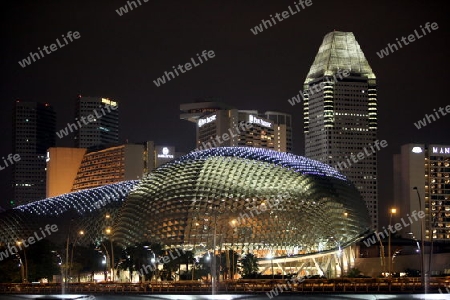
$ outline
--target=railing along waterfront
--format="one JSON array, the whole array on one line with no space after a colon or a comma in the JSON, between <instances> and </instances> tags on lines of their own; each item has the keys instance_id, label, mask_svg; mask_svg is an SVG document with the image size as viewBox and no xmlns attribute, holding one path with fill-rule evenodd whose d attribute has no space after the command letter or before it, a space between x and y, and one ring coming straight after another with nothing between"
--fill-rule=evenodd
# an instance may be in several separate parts
<instances>
[{"instance_id":1,"label":"railing along waterfront","mask_svg":"<svg viewBox=\"0 0 450 300\"><path fill-rule=\"evenodd\" d=\"M362 293L371 292L415 292L419 293L423 291L419 277L404 277L402 278L387 279L381 278L353 278L331 279L307 279L300 282L290 283L288 288L287 280L260 280L256 279L250 280L232 280L222 281L218 283L218 291L225 293L250 293L267 292L279 286L286 286L289 290L283 290L284 293L294 292L298 293L305 292L331 293L336 292L358 292ZM66 293L84 293L88 294L95 293L174 293L203 293L211 291L211 283L207 281L160 281L156 282L128 283L115 283L111 282L103 283L70 283L66 285ZM13 283L0 284L0 294L61 294L61 283L34 284ZM450 285L450 277L432 277L429 283L429 292L437 293L440 287L443 290Z\"/></svg>"}]
</instances>

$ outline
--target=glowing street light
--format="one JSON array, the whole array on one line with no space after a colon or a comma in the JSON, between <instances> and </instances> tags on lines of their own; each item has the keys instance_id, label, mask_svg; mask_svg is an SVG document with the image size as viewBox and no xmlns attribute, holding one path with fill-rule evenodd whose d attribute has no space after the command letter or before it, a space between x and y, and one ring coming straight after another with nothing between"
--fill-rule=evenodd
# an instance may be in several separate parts
<instances>
[{"instance_id":1,"label":"glowing street light","mask_svg":"<svg viewBox=\"0 0 450 300\"><path fill-rule=\"evenodd\" d=\"M74 250L75 246L78 241L78 239L84 235L85 234L84 230L80 230L72 246L71 255L70 265L69 272L69 280L70 280L72 268L73 268L73 260Z\"/></svg>"},{"instance_id":2,"label":"glowing street light","mask_svg":"<svg viewBox=\"0 0 450 300\"><path fill-rule=\"evenodd\" d=\"M388 237L388 268L389 276L391 276L392 272L392 261L391 244L391 234L389 234ZM389 228L391 228L391 224L392 216L394 213L395 215L397 211L395 208L391 208L390 211Z\"/></svg>"},{"instance_id":3,"label":"glowing street light","mask_svg":"<svg viewBox=\"0 0 450 300\"><path fill-rule=\"evenodd\" d=\"M113 231L111 227L107 227L105 230L106 235L110 236L111 250L111 270L112 276L111 278L114 283L115 278L114 269L114 256L113 239ZM109 219L110 217L109 213L108 215L107 213L106 218Z\"/></svg>"}]
</instances>

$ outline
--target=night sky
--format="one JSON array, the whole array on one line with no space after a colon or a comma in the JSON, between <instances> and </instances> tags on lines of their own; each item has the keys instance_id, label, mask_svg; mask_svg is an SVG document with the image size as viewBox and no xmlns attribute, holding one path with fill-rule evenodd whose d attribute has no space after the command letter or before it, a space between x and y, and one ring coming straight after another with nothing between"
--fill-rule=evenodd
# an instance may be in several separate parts
<instances>
[{"instance_id":1,"label":"night sky","mask_svg":"<svg viewBox=\"0 0 450 300\"><path fill-rule=\"evenodd\" d=\"M450 115L417 130L413 123L439 108L450 104L446 91L448 87L448 43L449 23L444 1L403 0L393 1L327 1L312 0L312 5L256 35L249 30L260 24L261 20L294 7L294 1L179 1L139 0L142 4L120 17L116 11L127 1L9 1L1 7L1 65L0 98L2 102L0 119L1 133L0 157L11 153L11 113L15 99L49 102L57 111L57 130L62 129L66 123L74 121L74 102L77 95L109 97L120 102L120 142L154 140L158 144L175 145L177 150L187 152L195 147L195 124L179 120L179 105L201 97L215 96L240 109L275 110L292 114L294 121L294 154L304 155L303 118L302 105L291 106L287 100L298 94L325 34L334 30L353 32L377 77L379 125L378 138L387 140L389 146L379 151L379 177L380 225L384 224L386 205L392 201L392 154L400 151L400 145L411 142L437 143L450 144ZM172 66L186 63L203 50L214 50L215 57L159 87L152 83L166 71L172 71ZM438 29L381 59L375 54L390 43L419 29L427 22L438 22ZM69 31L81 33L79 38L23 68L17 63L39 48L49 46ZM0 171L0 206L4 206L11 191L9 179L10 169ZM59 146L71 146L71 136L57 141Z\"/></svg>"}]
</instances>

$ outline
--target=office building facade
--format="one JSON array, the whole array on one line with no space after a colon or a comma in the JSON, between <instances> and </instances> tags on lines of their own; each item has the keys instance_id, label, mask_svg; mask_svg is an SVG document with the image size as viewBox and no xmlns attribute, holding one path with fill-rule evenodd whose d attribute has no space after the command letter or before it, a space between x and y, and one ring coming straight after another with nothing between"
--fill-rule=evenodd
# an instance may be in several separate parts
<instances>
[{"instance_id":1,"label":"office building facade","mask_svg":"<svg viewBox=\"0 0 450 300\"><path fill-rule=\"evenodd\" d=\"M47 159L47 197L54 197L63 194L102 186L128 180L140 180L147 174L163 164L183 155L175 152L175 148L171 146L161 146L155 145L153 141L148 141L143 143L127 144L105 148L100 150L89 150L85 148L66 148L58 147L49 149Z\"/></svg>"},{"instance_id":2,"label":"office building facade","mask_svg":"<svg viewBox=\"0 0 450 300\"><path fill-rule=\"evenodd\" d=\"M201 150L218 147L241 146L271 149L281 152L292 152L292 125L291 116L285 113L269 111L262 114L255 110L239 110L234 108L230 108L225 105L220 106L215 105L213 111L203 110L193 117L194 112L187 114L185 109L180 107L183 112L179 118L196 123L196 150ZM185 104L184 107L195 105L201 105L196 103L194 104ZM206 107L204 104L200 106Z\"/></svg>"},{"instance_id":3,"label":"office building facade","mask_svg":"<svg viewBox=\"0 0 450 300\"><path fill-rule=\"evenodd\" d=\"M377 138L377 96L376 78L371 68L353 34L354 33L334 31L325 36L304 83L304 114L305 156L325 163L334 167L340 164L339 170L351 180L364 198L372 220L372 229L376 230L378 226L377 156L376 151L354 164L342 164L372 145Z\"/></svg>"},{"instance_id":4,"label":"office building facade","mask_svg":"<svg viewBox=\"0 0 450 300\"><path fill-rule=\"evenodd\" d=\"M14 105L13 120L13 154L20 154L20 161L12 165L13 205L19 205L46 198L46 152L48 148L55 146L56 115L53 109L49 104L17 100Z\"/></svg>"},{"instance_id":5,"label":"office building facade","mask_svg":"<svg viewBox=\"0 0 450 300\"><path fill-rule=\"evenodd\" d=\"M395 206L399 208L399 215L412 224L407 230L400 232L404 238L410 238L421 239L420 222L411 217L413 222L408 221L408 217L413 215L414 211L418 212L421 210L425 212L425 222L424 239L428 241L435 240L433 241L450 242L450 145L416 144L406 144L401 147L400 154L394 155L394 194Z\"/></svg>"},{"instance_id":6,"label":"office building facade","mask_svg":"<svg viewBox=\"0 0 450 300\"><path fill-rule=\"evenodd\" d=\"M67 125L76 131L74 145L78 148L87 148L117 145L119 145L119 111L118 102L106 98L98 97L86 97L79 95L76 100L75 117L75 122Z\"/></svg>"}]
</instances>

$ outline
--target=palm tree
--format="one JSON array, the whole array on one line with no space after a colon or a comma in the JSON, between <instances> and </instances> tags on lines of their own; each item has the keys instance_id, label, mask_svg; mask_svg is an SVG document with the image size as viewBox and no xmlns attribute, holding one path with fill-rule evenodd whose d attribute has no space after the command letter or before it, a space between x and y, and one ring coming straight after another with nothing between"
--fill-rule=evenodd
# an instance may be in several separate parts
<instances>
[{"instance_id":1,"label":"palm tree","mask_svg":"<svg viewBox=\"0 0 450 300\"><path fill-rule=\"evenodd\" d=\"M259 270L258 262L256 257L255 255L251 253L247 253L245 256L240 259L240 262L242 266L243 270L243 275L246 277L256 277L257 274Z\"/></svg>"},{"instance_id":2,"label":"palm tree","mask_svg":"<svg viewBox=\"0 0 450 300\"><path fill-rule=\"evenodd\" d=\"M148 266L151 265L151 250L157 258L159 251L162 247L158 244L152 244L148 243L139 243L132 246L127 247L123 252L121 261L119 265L119 269L124 270L128 270L131 276L134 271L138 271L140 277L140 281L148 280L152 276L153 272L149 273L148 270ZM143 267L147 266L147 268Z\"/></svg>"}]
</instances>

